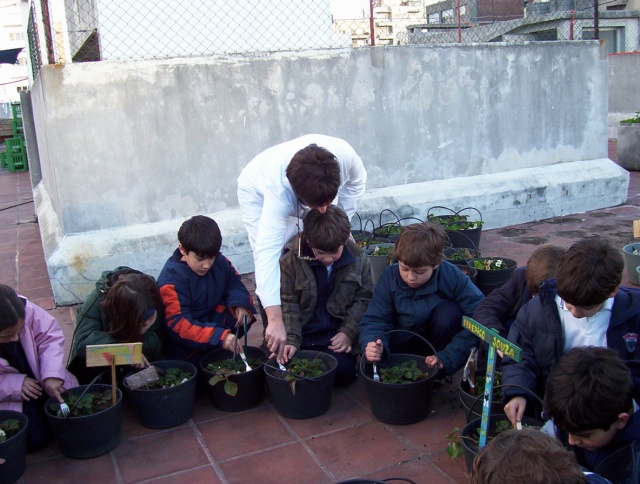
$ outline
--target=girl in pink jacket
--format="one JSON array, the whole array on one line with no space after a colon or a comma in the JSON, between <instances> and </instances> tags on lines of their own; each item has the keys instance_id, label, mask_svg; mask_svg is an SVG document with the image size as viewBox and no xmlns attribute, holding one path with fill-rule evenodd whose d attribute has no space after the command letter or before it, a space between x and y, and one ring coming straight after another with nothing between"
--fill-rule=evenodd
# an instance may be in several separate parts
<instances>
[{"instance_id":1,"label":"girl in pink jacket","mask_svg":"<svg viewBox=\"0 0 640 484\"><path fill-rule=\"evenodd\" d=\"M62 330L55 319L44 310L18 295L11 287L0 284L0 409L20 411L29 418L27 444L28 451L36 451L51 442L51 434L44 410L44 405L49 396L53 396L62 401L61 392L78 385L78 380L64 367L64 338Z\"/></svg>"}]
</instances>

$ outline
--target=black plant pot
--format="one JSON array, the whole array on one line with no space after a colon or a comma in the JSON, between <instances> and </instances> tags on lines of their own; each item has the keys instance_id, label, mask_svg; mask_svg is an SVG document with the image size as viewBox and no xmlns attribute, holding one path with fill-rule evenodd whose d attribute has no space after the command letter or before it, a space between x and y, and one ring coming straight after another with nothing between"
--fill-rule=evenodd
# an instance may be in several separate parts
<instances>
[{"instance_id":1,"label":"black plant pot","mask_svg":"<svg viewBox=\"0 0 640 484\"><path fill-rule=\"evenodd\" d=\"M165 370L172 368L178 368L183 371L191 373L191 377L185 382L169 388L148 389L144 387L132 390L127 385L126 378L139 370L132 371L124 377L123 384L128 398L131 402L138 419L143 426L150 428L166 428L175 426L185 422L192 416L196 390L197 370L195 366L189 362L178 360L165 360L152 363L157 369Z\"/></svg>"},{"instance_id":2,"label":"black plant pot","mask_svg":"<svg viewBox=\"0 0 640 484\"><path fill-rule=\"evenodd\" d=\"M228 377L229 380L237 384L237 393L234 397L226 393L224 389L224 382L220 382L215 385L208 384L210 380L216 373L206 369L208 364L217 361L232 359L233 353L223 349L217 349L206 354L200 361L201 371L205 379L213 406L223 411L242 411L255 407L263 401L265 389L265 373L263 369L263 363L252 368L252 370ZM261 348L249 346L245 348L245 355L249 361L257 359L263 361L266 357L265 353Z\"/></svg>"},{"instance_id":3,"label":"black plant pot","mask_svg":"<svg viewBox=\"0 0 640 484\"><path fill-rule=\"evenodd\" d=\"M374 283L377 283L381 276L388 266L392 263L392 259L391 255L372 255L377 247L385 249L393 249L396 245L392 243L380 243L369 245L365 250L372 267L374 279Z\"/></svg>"},{"instance_id":4,"label":"black plant pot","mask_svg":"<svg viewBox=\"0 0 640 484\"><path fill-rule=\"evenodd\" d=\"M461 441L464 449L465 461L468 472L472 471L473 461L479 450L478 445L472 438L476 435L476 429L479 429L481 425L481 417L470 422L462 429L461 436ZM488 433L496 427L496 423L507 418L504 414L489 415L489 422L487 430ZM536 427L540 428L544 423L540 421L529 417L523 417L522 422L523 426Z\"/></svg>"},{"instance_id":5,"label":"black plant pot","mask_svg":"<svg viewBox=\"0 0 640 484\"><path fill-rule=\"evenodd\" d=\"M267 382L275 408L284 417L295 419L305 419L314 417L325 413L330 407L337 365L337 360L331 355L321 352L306 350L298 350L293 357L312 360L317 358L323 360L328 371L324 374L309 381L305 379L296 380L295 395L293 395L289 382L285 380L286 374L278 369L274 358L268 361L264 366Z\"/></svg>"},{"instance_id":6,"label":"black plant pot","mask_svg":"<svg viewBox=\"0 0 640 484\"><path fill-rule=\"evenodd\" d=\"M26 468L26 449L28 420L26 416L20 412L7 410L0 410L0 422L11 419L19 420L19 432L0 444L0 458L5 459L5 463L0 466L0 483L5 483L9 484L18 481L24 473Z\"/></svg>"},{"instance_id":7,"label":"black plant pot","mask_svg":"<svg viewBox=\"0 0 640 484\"><path fill-rule=\"evenodd\" d=\"M480 269L476 267L477 273L475 284L481 291L486 296L494 290L500 287L510 278L512 273L517 267L517 262L511 259L499 257L483 257L480 259L501 259L506 263L507 267L504 269L495 270L495 269L490 270ZM468 264L473 267L475 258Z\"/></svg>"},{"instance_id":8,"label":"black plant pot","mask_svg":"<svg viewBox=\"0 0 640 484\"><path fill-rule=\"evenodd\" d=\"M378 382L374 381L372 365L368 364L364 365L365 358L361 358L360 365L360 372L364 380L373 416L378 420L384 423L401 425L414 423L422 420L429 415L435 377L438 371L425 365L425 357L407 354L389 354L384 364L386 366L394 366L410 360L416 361L418 368L429 374L427 378L415 382L398 384ZM378 369L382 365L378 364Z\"/></svg>"},{"instance_id":9,"label":"black plant pot","mask_svg":"<svg viewBox=\"0 0 640 484\"><path fill-rule=\"evenodd\" d=\"M52 426L53 432L64 455L71 458L92 458L106 453L114 449L120 443L121 435L122 411L122 392L117 388L116 404L91 415L64 417L58 417L50 408L51 404L58 403L54 396L46 402L45 412ZM69 393L73 395L81 395L85 390L92 392L100 390L111 389L111 385L97 384L83 385L70 389Z\"/></svg>"},{"instance_id":10,"label":"black plant pot","mask_svg":"<svg viewBox=\"0 0 640 484\"><path fill-rule=\"evenodd\" d=\"M483 396L482 394L471 394L469 383L468 381L460 380L459 387L459 398L465 410L465 417L467 418L467 422L481 417ZM491 410L490 414L495 415L504 414L503 406L499 398L497 400L494 394L492 401Z\"/></svg>"}]
</instances>

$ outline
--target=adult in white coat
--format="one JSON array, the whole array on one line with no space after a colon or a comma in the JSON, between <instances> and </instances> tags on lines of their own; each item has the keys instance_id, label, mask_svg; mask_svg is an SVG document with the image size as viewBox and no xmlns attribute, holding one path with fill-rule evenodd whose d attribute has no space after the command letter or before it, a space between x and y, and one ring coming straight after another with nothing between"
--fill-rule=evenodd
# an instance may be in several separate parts
<instances>
[{"instance_id":1,"label":"adult in white coat","mask_svg":"<svg viewBox=\"0 0 640 484\"><path fill-rule=\"evenodd\" d=\"M265 328L265 341L270 351L282 359L286 338L280 302L280 274L279 261L284 245L302 228L301 222L307 211L314 208L324 212L327 206L333 203L342 208L351 219L364 193L367 174L362 161L353 148L345 140L318 134L309 134L269 148L253 158L243 170L238 179L238 200L254 257L257 296L267 315L268 323Z\"/></svg>"}]
</instances>

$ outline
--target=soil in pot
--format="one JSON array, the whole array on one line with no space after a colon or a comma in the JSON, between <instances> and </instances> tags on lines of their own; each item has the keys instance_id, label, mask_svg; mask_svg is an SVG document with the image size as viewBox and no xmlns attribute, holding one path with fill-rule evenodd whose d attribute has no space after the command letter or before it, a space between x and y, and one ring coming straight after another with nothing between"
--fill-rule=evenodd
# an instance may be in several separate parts
<instances>
[{"instance_id":1,"label":"soil in pot","mask_svg":"<svg viewBox=\"0 0 640 484\"><path fill-rule=\"evenodd\" d=\"M256 406L261 403L264 397L265 381L265 375L263 367L263 362L266 356L262 349L250 346L245 348L245 354L252 369L248 372L239 356L234 363L231 352L223 349L217 349L205 355L200 362L203 378L207 380L208 390L213 406L223 411L242 411ZM212 378L220 377L216 383L212 384Z\"/></svg>"},{"instance_id":2,"label":"soil in pot","mask_svg":"<svg viewBox=\"0 0 640 484\"><path fill-rule=\"evenodd\" d=\"M381 379L380 383L373 380L372 364L363 364L367 361L361 357L360 366L360 372L364 379L365 385L369 399L372 413L376 419L384 423L393 424L408 424L420 421L429 415L434 380L437 373L436 369L427 367L423 356L403 354L389 354L385 363L377 365ZM392 368L401 368L401 365L407 365L413 368L402 372ZM397 378L398 373L404 372L408 378ZM391 374L393 378L387 379L386 374Z\"/></svg>"},{"instance_id":3,"label":"soil in pot","mask_svg":"<svg viewBox=\"0 0 640 484\"><path fill-rule=\"evenodd\" d=\"M5 463L0 466L0 483L13 483L19 480L25 472L26 466L26 451L28 418L20 412L5 410L0 410L0 458L5 459Z\"/></svg>"},{"instance_id":4,"label":"soil in pot","mask_svg":"<svg viewBox=\"0 0 640 484\"><path fill-rule=\"evenodd\" d=\"M330 407L337 365L337 360L331 355L325 353L308 350L298 350L293 358L310 362L320 360L324 366L323 373L318 376L300 375L296 378L297 370L293 360L287 365L287 372L280 371L274 359L268 361L264 366L267 382L275 408L280 414L287 418L300 419L311 418L325 413ZM309 365L305 365L308 369Z\"/></svg>"},{"instance_id":5,"label":"soil in pot","mask_svg":"<svg viewBox=\"0 0 640 484\"><path fill-rule=\"evenodd\" d=\"M121 437L122 407L122 392L116 388L116 404L112 406L112 391L110 385L99 384L83 385L70 389L64 397L65 401L71 410L71 415L67 418L63 417L59 409L59 402L52 396L45 405L45 412L52 426L53 432L64 455L73 458L92 458L106 453L112 450L119 444Z\"/></svg>"},{"instance_id":6,"label":"soil in pot","mask_svg":"<svg viewBox=\"0 0 640 484\"><path fill-rule=\"evenodd\" d=\"M481 423L481 417L467 424L463 429L461 435L461 440L464 450L465 460L468 472L471 472L473 461L478 451L478 446ZM505 415L490 415L487 431L487 445L499 432L513 428ZM542 428L543 422L529 417L523 417L522 422L523 428Z\"/></svg>"},{"instance_id":7,"label":"soil in pot","mask_svg":"<svg viewBox=\"0 0 640 484\"><path fill-rule=\"evenodd\" d=\"M512 272L516 269L517 265L516 261L508 258L492 257L481 257L472 260L469 265L477 270L477 274L475 284L485 296L494 290L502 286L511 276Z\"/></svg>"},{"instance_id":8,"label":"soil in pot","mask_svg":"<svg viewBox=\"0 0 640 484\"><path fill-rule=\"evenodd\" d=\"M136 372L137 370L128 374L122 382L128 397L132 404L137 417L142 425L149 428L163 428L172 427L185 422L192 416L195 397L197 368L187 361L174 360L156 361L153 365L157 370L160 376L158 381L145 387L132 390L127 384L126 378Z\"/></svg>"}]
</instances>

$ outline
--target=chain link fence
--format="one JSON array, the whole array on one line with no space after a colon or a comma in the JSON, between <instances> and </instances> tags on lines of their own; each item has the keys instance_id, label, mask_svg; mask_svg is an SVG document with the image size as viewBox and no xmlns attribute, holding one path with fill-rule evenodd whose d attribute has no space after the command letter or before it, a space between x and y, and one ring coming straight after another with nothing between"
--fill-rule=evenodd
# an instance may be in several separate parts
<instances>
[{"instance_id":1,"label":"chain link fence","mask_svg":"<svg viewBox=\"0 0 640 484\"><path fill-rule=\"evenodd\" d=\"M50 0L31 0L28 34L34 75L42 62L40 55L51 63L83 62L113 60L208 56L219 54L252 53L385 45L428 44L486 42L512 42L604 39L609 53L639 50L640 31L639 24L640 11L625 11L626 0L602 0L595 19L593 0L555 0L527 3L520 0L447 0L427 5L425 0L372 0L369 11L363 10L361 19L334 19L329 0L233 0L203 0L186 2L182 0L157 0L150 2L135 0L64 0L64 8L50 9Z\"/></svg>"}]
</instances>

